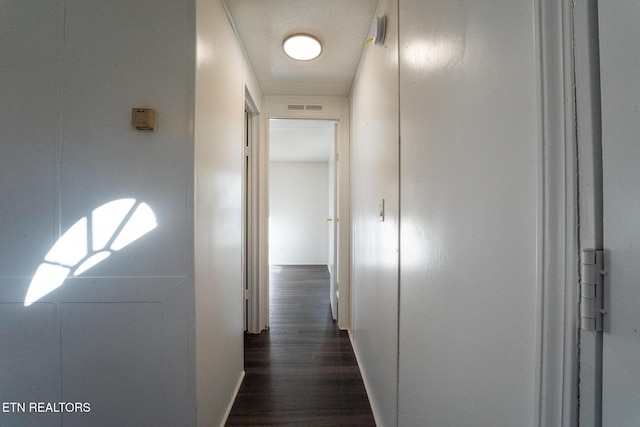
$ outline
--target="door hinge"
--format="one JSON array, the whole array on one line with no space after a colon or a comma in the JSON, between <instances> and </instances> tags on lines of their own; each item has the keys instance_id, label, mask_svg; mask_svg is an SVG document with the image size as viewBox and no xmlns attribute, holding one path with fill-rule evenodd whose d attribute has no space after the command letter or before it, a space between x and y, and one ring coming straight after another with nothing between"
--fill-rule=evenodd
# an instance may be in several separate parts
<instances>
[{"instance_id":1,"label":"door hinge","mask_svg":"<svg viewBox=\"0 0 640 427\"><path fill-rule=\"evenodd\" d=\"M250 300L251 298L251 290L249 289L244 289L244 299L246 300Z\"/></svg>"},{"instance_id":2,"label":"door hinge","mask_svg":"<svg viewBox=\"0 0 640 427\"><path fill-rule=\"evenodd\" d=\"M603 305L603 298L604 276L606 272L604 268L604 250L584 249L581 254L581 296L580 301L581 325L581 329L588 331L603 331L603 318L605 313Z\"/></svg>"},{"instance_id":3,"label":"door hinge","mask_svg":"<svg viewBox=\"0 0 640 427\"><path fill-rule=\"evenodd\" d=\"M245 146L243 152L245 154L243 155L248 157L251 156L251 147L249 147Z\"/></svg>"}]
</instances>

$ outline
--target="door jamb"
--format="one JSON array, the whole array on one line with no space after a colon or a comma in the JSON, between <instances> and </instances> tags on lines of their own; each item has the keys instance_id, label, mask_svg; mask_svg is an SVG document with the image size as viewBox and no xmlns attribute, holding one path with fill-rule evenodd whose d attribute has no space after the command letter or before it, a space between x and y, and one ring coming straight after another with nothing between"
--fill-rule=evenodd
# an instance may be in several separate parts
<instances>
[{"instance_id":1,"label":"door jamb","mask_svg":"<svg viewBox=\"0 0 640 427\"><path fill-rule=\"evenodd\" d=\"M574 45L576 100L576 124L579 174L578 179L578 191L579 239L580 249L603 249L602 162L600 75L598 11L597 0L587 0L575 3L574 16ZM579 415L580 425L586 427L600 427L602 423L602 354L603 332L579 330L579 369Z\"/></svg>"},{"instance_id":2,"label":"door jamb","mask_svg":"<svg viewBox=\"0 0 640 427\"><path fill-rule=\"evenodd\" d=\"M243 275L246 275L247 296L243 296L243 301L246 301L247 315L246 331L253 334L260 333L260 309L259 260L260 252L259 218L259 153L260 131L260 113L248 90L245 90L245 111L249 114L247 129L248 153L243 153L248 159L248 169L243 175L243 180L248 179L246 189L247 193L246 198L246 205L243 209L246 216L246 221L243 225L245 236L243 242L247 247L242 249L246 255L242 255L246 265L243 266Z\"/></svg>"},{"instance_id":3,"label":"door jamb","mask_svg":"<svg viewBox=\"0 0 640 427\"><path fill-rule=\"evenodd\" d=\"M578 294L577 177L577 167L573 46L573 0L536 0L534 4L535 12L535 33L538 86L538 112L539 134L537 163L538 167L537 283L536 374L534 425L541 427L550 425L573 426L577 425L578 399L578 323Z\"/></svg>"}]
</instances>

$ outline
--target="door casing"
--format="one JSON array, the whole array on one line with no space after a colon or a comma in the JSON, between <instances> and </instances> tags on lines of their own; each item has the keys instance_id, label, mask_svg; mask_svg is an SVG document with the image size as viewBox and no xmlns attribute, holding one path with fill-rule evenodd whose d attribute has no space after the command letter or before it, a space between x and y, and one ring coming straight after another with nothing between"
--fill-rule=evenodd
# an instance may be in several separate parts
<instances>
[{"instance_id":1,"label":"door casing","mask_svg":"<svg viewBox=\"0 0 640 427\"><path fill-rule=\"evenodd\" d=\"M338 235L338 263L341 277L337 290L340 296L340 304L338 304L338 325L340 329L348 329L350 325L351 300L350 295L350 243L351 239L349 166L350 162L349 137L349 99L345 97L321 96L264 96L262 103L263 110L260 123L260 139L258 153L258 236L258 270L257 274L259 286L258 302L260 330L267 329L269 325L269 247L268 224L269 206L268 202L269 174L269 119L315 119L336 121L338 127L336 144L340 170L338 171L339 181L336 186L339 210L336 217L340 224ZM289 104L322 106L322 110L304 111L291 111L286 108Z\"/></svg>"}]
</instances>

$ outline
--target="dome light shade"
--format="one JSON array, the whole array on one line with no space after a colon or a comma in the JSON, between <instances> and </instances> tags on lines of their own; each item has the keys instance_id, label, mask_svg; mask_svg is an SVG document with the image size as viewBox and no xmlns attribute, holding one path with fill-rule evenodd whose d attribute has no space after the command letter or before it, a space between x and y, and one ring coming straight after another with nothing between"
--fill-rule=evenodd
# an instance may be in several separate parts
<instances>
[{"instance_id":1,"label":"dome light shade","mask_svg":"<svg viewBox=\"0 0 640 427\"><path fill-rule=\"evenodd\" d=\"M296 60L305 61L317 58L322 53L322 46L318 39L308 34L293 34L285 39L283 43L283 49L288 56Z\"/></svg>"}]
</instances>

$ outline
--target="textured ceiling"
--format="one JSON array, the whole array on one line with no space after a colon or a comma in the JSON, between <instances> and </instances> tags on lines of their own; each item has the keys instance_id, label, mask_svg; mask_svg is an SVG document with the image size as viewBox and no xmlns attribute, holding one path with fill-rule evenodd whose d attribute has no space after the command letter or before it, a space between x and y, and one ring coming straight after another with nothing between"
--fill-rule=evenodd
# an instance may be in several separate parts
<instances>
[{"instance_id":1,"label":"textured ceiling","mask_svg":"<svg viewBox=\"0 0 640 427\"><path fill-rule=\"evenodd\" d=\"M348 96L356 72L362 51L361 43L368 38L378 0L224 0L238 34L253 68L264 95L321 95ZM291 34L300 32L312 34L323 43L323 52L319 58L309 61L296 61L286 56L282 49L282 43L285 37Z\"/></svg>"}]
</instances>

